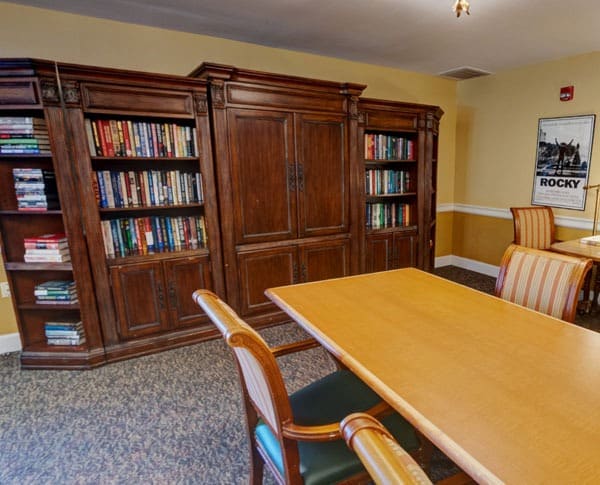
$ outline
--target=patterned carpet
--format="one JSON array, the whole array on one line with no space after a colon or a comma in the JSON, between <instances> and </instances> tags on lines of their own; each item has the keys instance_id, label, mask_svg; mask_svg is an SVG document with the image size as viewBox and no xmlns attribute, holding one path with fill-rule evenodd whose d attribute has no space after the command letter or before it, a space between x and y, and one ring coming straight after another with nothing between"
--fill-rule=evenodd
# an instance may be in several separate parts
<instances>
[{"instance_id":1,"label":"patterned carpet","mask_svg":"<svg viewBox=\"0 0 600 485\"><path fill-rule=\"evenodd\" d=\"M109 365L90 371L20 371L17 353L0 355L0 484L231 484L246 483L249 469L242 406L233 359L220 339L209 342ZM323 350L318 349L279 359L286 381L292 391L333 370L332 362ZM493 291L494 278L447 266L437 271L440 275L485 291ZM302 338L304 333L293 324L262 330L263 336L273 345ZM452 464L440 453L436 453L432 471L434 480L453 472ZM265 483L274 483L266 471Z\"/></svg>"}]
</instances>

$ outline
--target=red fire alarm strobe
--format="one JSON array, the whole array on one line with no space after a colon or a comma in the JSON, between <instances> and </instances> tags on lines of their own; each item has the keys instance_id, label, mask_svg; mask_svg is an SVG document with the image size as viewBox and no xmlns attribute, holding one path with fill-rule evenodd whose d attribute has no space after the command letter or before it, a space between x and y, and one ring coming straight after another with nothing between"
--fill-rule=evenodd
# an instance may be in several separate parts
<instances>
[{"instance_id":1,"label":"red fire alarm strobe","mask_svg":"<svg viewBox=\"0 0 600 485\"><path fill-rule=\"evenodd\" d=\"M573 99L574 93L574 86L568 86L564 87L561 87L560 92L560 101L569 101Z\"/></svg>"}]
</instances>

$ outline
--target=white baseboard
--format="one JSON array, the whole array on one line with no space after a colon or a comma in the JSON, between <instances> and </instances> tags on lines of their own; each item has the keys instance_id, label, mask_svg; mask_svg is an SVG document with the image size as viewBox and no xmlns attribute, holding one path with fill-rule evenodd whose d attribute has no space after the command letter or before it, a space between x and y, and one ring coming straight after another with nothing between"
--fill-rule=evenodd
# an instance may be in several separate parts
<instances>
[{"instance_id":1,"label":"white baseboard","mask_svg":"<svg viewBox=\"0 0 600 485\"><path fill-rule=\"evenodd\" d=\"M20 338L18 333L13 333L11 334L0 335L0 354L8 353L13 352L20 351L22 348Z\"/></svg>"},{"instance_id":2,"label":"white baseboard","mask_svg":"<svg viewBox=\"0 0 600 485\"><path fill-rule=\"evenodd\" d=\"M497 278L499 271L499 267L493 265L462 257L451 255L438 257L435 258L435 267L441 267L450 265L459 267Z\"/></svg>"}]
</instances>

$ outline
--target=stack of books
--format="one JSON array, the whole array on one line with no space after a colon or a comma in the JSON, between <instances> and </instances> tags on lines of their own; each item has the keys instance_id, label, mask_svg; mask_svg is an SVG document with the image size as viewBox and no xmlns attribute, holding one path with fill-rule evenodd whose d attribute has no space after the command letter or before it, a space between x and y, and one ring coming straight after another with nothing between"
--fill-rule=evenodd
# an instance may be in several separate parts
<instances>
[{"instance_id":1,"label":"stack of books","mask_svg":"<svg viewBox=\"0 0 600 485\"><path fill-rule=\"evenodd\" d=\"M83 326L81 321L77 322L55 322L49 321L44 323L45 329L45 337L46 335L48 345L69 345L71 346L84 344L85 340L85 336L83 332Z\"/></svg>"},{"instance_id":2,"label":"stack of books","mask_svg":"<svg viewBox=\"0 0 600 485\"><path fill-rule=\"evenodd\" d=\"M60 304L69 305L76 304L78 300L75 283L72 281L52 280L41 283L35 286L34 290L34 294L37 304Z\"/></svg>"},{"instance_id":3,"label":"stack of books","mask_svg":"<svg viewBox=\"0 0 600 485\"><path fill-rule=\"evenodd\" d=\"M50 146L46 124L44 119L39 118L19 116L11 117L0 117L0 155L21 154L50 154Z\"/></svg>"},{"instance_id":4,"label":"stack of books","mask_svg":"<svg viewBox=\"0 0 600 485\"><path fill-rule=\"evenodd\" d=\"M49 171L38 168L13 168L13 176L18 209L20 211L45 211L59 208L58 196L55 176L54 172Z\"/></svg>"},{"instance_id":5,"label":"stack of books","mask_svg":"<svg viewBox=\"0 0 600 485\"><path fill-rule=\"evenodd\" d=\"M50 262L68 262L71 260L69 252L67 236L63 233L47 234L36 237L24 238L24 244L25 248L24 261L29 263Z\"/></svg>"}]
</instances>

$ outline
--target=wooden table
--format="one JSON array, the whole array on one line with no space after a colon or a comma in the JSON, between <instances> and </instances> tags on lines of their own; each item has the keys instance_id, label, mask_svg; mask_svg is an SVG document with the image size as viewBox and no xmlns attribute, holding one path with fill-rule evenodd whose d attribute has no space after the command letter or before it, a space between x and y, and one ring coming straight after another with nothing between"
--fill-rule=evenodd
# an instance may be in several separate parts
<instances>
[{"instance_id":1,"label":"wooden table","mask_svg":"<svg viewBox=\"0 0 600 485\"><path fill-rule=\"evenodd\" d=\"M584 288L583 310L588 313L592 310L598 310L598 298L599 294L597 284L598 267L600 264L600 246L582 243L580 239L575 239L561 242L553 243L550 249L556 252L572 256L587 258L592 260L594 265L589 275L589 279ZM591 292L594 296L593 300L589 300Z\"/></svg>"},{"instance_id":2,"label":"wooden table","mask_svg":"<svg viewBox=\"0 0 600 485\"><path fill-rule=\"evenodd\" d=\"M267 295L388 402L479 483L548 484L600 484L600 334L552 318L416 269L397 270L269 289Z\"/></svg>"}]
</instances>

